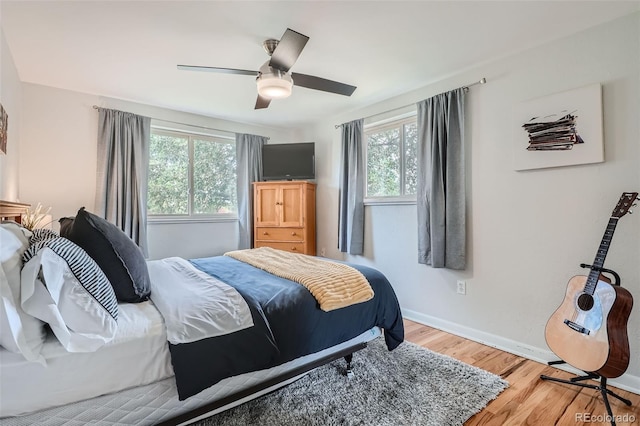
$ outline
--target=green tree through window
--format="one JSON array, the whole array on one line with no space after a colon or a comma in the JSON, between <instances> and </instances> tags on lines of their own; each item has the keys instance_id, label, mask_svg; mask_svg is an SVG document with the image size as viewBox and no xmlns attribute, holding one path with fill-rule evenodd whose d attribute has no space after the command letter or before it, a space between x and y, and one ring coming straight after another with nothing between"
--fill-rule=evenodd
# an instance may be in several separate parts
<instances>
[{"instance_id":1,"label":"green tree through window","mask_svg":"<svg viewBox=\"0 0 640 426\"><path fill-rule=\"evenodd\" d=\"M237 211L236 166L235 144L227 143L218 143L207 140L195 139L194 144L194 180L193 184L194 192L194 214L234 213Z\"/></svg>"},{"instance_id":2,"label":"green tree through window","mask_svg":"<svg viewBox=\"0 0 640 426\"><path fill-rule=\"evenodd\" d=\"M149 215L188 215L189 169L188 138L184 137L165 134L152 134L149 153L148 200L147 206Z\"/></svg>"},{"instance_id":3,"label":"green tree through window","mask_svg":"<svg viewBox=\"0 0 640 426\"><path fill-rule=\"evenodd\" d=\"M365 130L367 170L366 198L400 197L416 195L417 172L417 126L415 117L377 126L373 126Z\"/></svg>"},{"instance_id":4,"label":"green tree through window","mask_svg":"<svg viewBox=\"0 0 640 426\"><path fill-rule=\"evenodd\" d=\"M148 206L148 214L154 216L181 216L186 217L237 214L236 183L236 166L235 141L225 139L179 132L171 132L152 129L150 145Z\"/></svg>"}]
</instances>

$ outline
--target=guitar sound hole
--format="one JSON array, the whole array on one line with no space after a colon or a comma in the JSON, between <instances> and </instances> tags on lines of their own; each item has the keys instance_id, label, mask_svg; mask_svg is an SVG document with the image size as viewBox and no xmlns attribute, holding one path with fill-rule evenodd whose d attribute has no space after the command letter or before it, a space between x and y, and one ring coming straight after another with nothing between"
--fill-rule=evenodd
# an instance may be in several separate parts
<instances>
[{"instance_id":1,"label":"guitar sound hole","mask_svg":"<svg viewBox=\"0 0 640 426\"><path fill-rule=\"evenodd\" d=\"M594 305L593 295L585 294L584 293L579 296L577 300L577 304L580 309L584 311L588 311L591 310Z\"/></svg>"}]
</instances>

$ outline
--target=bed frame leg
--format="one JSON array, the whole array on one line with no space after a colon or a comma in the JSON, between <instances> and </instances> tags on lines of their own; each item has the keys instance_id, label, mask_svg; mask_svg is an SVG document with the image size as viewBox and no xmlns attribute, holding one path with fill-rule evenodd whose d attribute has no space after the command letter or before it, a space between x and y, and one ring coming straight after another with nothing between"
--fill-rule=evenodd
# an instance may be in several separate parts
<instances>
[{"instance_id":1,"label":"bed frame leg","mask_svg":"<svg viewBox=\"0 0 640 426\"><path fill-rule=\"evenodd\" d=\"M353 371L352 370L351 363L353 358L353 354L348 354L350 355L346 355L344 358L347 363L346 376L350 379L354 377L355 375Z\"/></svg>"}]
</instances>

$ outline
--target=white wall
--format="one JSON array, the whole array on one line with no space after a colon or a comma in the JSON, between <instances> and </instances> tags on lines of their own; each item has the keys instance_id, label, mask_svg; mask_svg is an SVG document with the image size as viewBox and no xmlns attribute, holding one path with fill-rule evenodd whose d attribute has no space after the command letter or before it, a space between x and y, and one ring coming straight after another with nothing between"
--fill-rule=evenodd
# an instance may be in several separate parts
<instances>
[{"instance_id":1,"label":"white wall","mask_svg":"<svg viewBox=\"0 0 640 426\"><path fill-rule=\"evenodd\" d=\"M622 191L640 191L640 14L636 14L553 43L484 65L399 97L319 123L310 133L318 142L318 248L334 258L343 258L337 251L337 207L340 133L333 125L411 104L437 94L486 77L487 85L472 87L467 98L468 266L464 271L431 268L417 263L416 205L370 206L365 207L366 234L364 256L346 256L347 260L373 266L385 273L396 290L405 316L540 360L550 360L555 358L548 350L543 336L546 321L562 300L569 277L586 272L577 265L592 262L611 213ZM598 82L602 83L605 151L605 163L521 172L514 171L511 164L512 124L511 109L522 101ZM633 214L620 220L606 263L623 277L623 283L640 301L640 218ZM631 364L626 375L616 381L618 385L640 392L640 308L636 307L630 319ZM467 296L456 295L457 279L467 280Z\"/></svg>"},{"instance_id":2,"label":"white wall","mask_svg":"<svg viewBox=\"0 0 640 426\"><path fill-rule=\"evenodd\" d=\"M18 166L20 154L20 133L22 90L21 85L15 65L5 39L4 34L0 26L0 102L8 115L8 131L7 154L0 153L0 200L18 201L19 197L18 189Z\"/></svg>"},{"instance_id":3,"label":"white wall","mask_svg":"<svg viewBox=\"0 0 640 426\"><path fill-rule=\"evenodd\" d=\"M23 129L20 147L21 154L19 163L20 191L22 201L34 204L40 202L45 206L52 206L52 214L54 218L74 215L81 206L93 211L95 200L97 156L96 140L97 136L98 114L93 105L127 111L155 118L208 127L234 132L252 133L271 137L273 142L287 142L294 138L295 131L242 124L114 99L38 85L25 83L23 87ZM151 223L148 230L149 254L151 259L175 256L190 258L217 255L237 248L238 225L236 221L209 223ZM185 127L162 122L164 126Z\"/></svg>"}]
</instances>

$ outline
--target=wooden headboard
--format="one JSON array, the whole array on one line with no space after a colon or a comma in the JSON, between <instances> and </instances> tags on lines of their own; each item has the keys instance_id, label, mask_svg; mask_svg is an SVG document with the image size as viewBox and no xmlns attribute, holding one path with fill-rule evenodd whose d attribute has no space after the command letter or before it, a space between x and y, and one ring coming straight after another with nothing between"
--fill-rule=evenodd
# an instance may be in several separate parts
<instances>
[{"instance_id":1,"label":"wooden headboard","mask_svg":"<svg viewBox=\"0 0 640 426\"><path fill-rule=\"evenodd\" d=\"M0 200L0 220L13 220L21 224L22 214L24 214L30 206L30 204L6 201Z\"/></svg>"}]
</instances>

